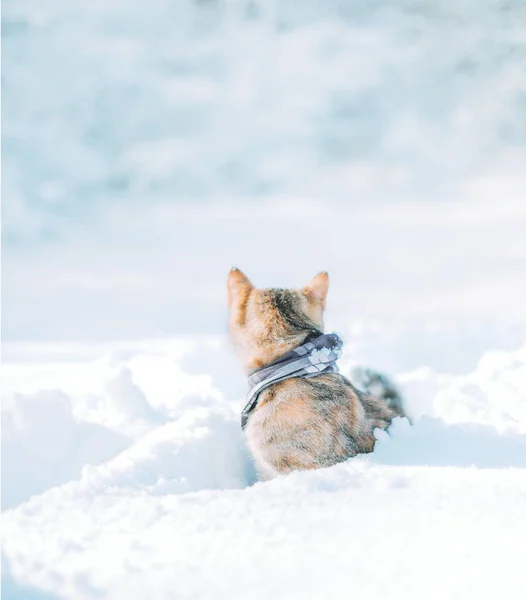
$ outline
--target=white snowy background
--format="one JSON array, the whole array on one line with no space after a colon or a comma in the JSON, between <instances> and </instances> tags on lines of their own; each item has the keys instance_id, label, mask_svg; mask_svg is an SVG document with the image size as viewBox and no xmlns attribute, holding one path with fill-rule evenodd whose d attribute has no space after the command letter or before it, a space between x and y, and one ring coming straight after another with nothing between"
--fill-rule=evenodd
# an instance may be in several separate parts
<instances>
[{"instance_id":1,"label":"white snowy background","mask_svg":"<svg viewBox=\"0 0 526 600\"><path fill-rule=\"evenodd\" d=\"M526 467L526 3L521 0L229 0L7 0L3 1L2 368L2 598L8 600L93 599L413 599L521 599L525 589ZM331 274L326 329L338 331L346 341L342 372L362 363L392 374L404 392L414 425L400 419L380 438L374 453L328 469L257 484L238 424L246 384L225 338L225 278L231 265L241 267L258 286L301 286L322 268Z\"/></svg>"}]
</instances>

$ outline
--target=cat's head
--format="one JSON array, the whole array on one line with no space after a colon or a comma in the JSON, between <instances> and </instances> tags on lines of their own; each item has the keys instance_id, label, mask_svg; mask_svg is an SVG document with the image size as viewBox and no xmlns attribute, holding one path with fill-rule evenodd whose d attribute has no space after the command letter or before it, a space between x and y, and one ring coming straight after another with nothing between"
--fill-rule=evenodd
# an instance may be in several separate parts
<instances>
[{"instance_id":1,"label":"cat's head","mask_svg":"<svg viewBox=\"0 0 526 600\"><path fill-rule=\"evenodd\" d=\"M302 289L281 289L277 288L257 289L239 269L233 268L229 273L227 281L229 316L229 334L242 362L245 371L250 372L265 366L298 345L302 344L308 336L323 333L323 319L329 282L327 272L320 272Z\"/></svg>"}]
</instances>

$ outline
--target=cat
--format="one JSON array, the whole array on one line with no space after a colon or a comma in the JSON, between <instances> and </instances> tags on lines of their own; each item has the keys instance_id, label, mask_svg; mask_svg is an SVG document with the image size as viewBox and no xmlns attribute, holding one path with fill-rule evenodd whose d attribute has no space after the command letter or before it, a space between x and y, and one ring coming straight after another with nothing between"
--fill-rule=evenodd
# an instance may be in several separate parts
<instances>
[{"instance_id":1,"label":"cat","mask_svg":"<svg viewBox=\"0 0 526 600\"><path fill-rule=\"evenodd\" d=\"M261 479L267 479L296 470L307 470L331 466L358 454L372 452L375 444L374 428L387 429L395 416L405 416L400 396L388 379L371 371L365 371L365 382L376 388L374 395L359 390L344 376L336 372L321 373L314 376L289 378L272 384L259 393L256 406L248 415L244 432L247 444ZM323 318L330 279L326 272L319 273L303 289L257 289L239 269L233 268L229 273L227 283L229 315L229 335L247 376L267 366L309 340L323 334Z\"/></svg>"}]
</instances>

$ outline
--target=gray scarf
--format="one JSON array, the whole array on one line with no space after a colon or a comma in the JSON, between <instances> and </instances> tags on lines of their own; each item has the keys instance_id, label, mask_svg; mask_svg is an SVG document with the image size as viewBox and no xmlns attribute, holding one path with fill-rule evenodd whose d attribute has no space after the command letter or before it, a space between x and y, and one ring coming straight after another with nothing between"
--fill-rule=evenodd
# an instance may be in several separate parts
<instances>
[{"instance_id":1,"label":"gray scarf","mask_svg":"<svg viewBox=\"0 0 526 600\"><path fill-rule=\"evenodd\" d=\"M250 413L257 405L258 397L262 390L277 382L296 377L312 377L322 373L339 372L336 362L341 356L343 342L336 333L322 334L313 338L308 338L306 342L261 369L254 372L248 377L249 389L246 398L246 404L241 415L241 425L244 430Z\"/></svg>"}]
</instances>

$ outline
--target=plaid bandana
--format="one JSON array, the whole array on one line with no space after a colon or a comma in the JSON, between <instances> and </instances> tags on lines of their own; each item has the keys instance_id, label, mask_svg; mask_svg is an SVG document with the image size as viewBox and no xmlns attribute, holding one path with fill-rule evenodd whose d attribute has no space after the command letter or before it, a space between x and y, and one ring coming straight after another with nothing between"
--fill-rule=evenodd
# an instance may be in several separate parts
<instances>
[{"instance_id":1,"label":"plaid bandana","mask_svg":"<svg viewBox=\"0 0 526 600\"><path fill-rule=\"evenodd\" d=\"M298 377L308 378L324 373L339 372L336 362L340 357L343 343L337 334L322 334L317 337L308 339L304 344L290 351L272 363L248 376L249 388L246 398L246 404L241 415L241 425L243 430L246 426L250 412L256 407L259 394L266 388L275 383L286 379Z\"/></svg>"}]
</instances>

